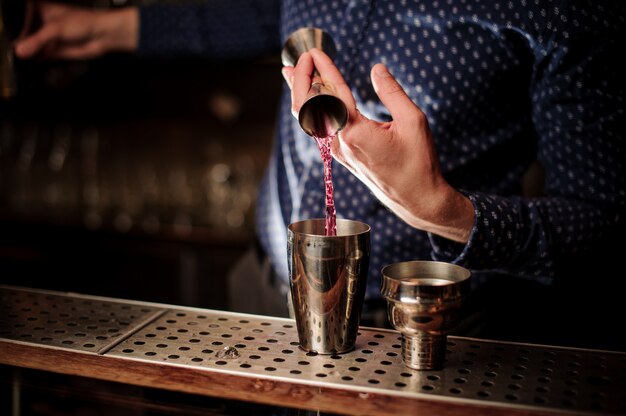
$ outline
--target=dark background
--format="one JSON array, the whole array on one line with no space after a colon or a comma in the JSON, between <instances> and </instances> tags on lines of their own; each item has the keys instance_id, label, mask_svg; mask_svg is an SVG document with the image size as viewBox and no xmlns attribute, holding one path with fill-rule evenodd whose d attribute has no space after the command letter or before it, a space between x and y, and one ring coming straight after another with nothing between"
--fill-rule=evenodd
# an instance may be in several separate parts
<instances>
[{"instance_id":1,"label":"dark background","mask_svg":"<svg viewBox=\"0 0 626 416\"><path fill-rule=\"evenodd\" d=\"M282 84L278 57L221 64L198 58L151 60L123 55L111 55L91 61L75 62L16 61L18 96L0 102L0 283L221 309L228 308L225 280L228 269L252 243L255 193L270 152L278 100Z\"/></svg>"}]
</instances>

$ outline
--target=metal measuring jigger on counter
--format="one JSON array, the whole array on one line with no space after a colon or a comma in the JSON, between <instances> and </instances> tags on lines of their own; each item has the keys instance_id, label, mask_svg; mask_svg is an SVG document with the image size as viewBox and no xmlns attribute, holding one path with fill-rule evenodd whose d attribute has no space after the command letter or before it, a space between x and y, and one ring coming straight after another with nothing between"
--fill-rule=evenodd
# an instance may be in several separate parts
<instances>
[{"instance_id":1,"label":"metal measuring jigger on counter","mask_svg":"<svg viewBox=\"0 0 626 416\"><path fill-rule=\"evenodd\" d=\"M428 261L408 261L385 266L382 270L383 277L381 292L388 303L388 317L393 327L402 333L402 355L404 363L407 367L418 370L435 370L443 367L445 357L447 333L457 325L460 317L459 313L470 289L470 271L460 266L444 262Z\"/></svg>"},{"instance_id":2,"label":"metal measuring jigger on counter","mask_svg":"<svg viewBox=\"0 0 626 416\"><path fill-rule=\"evenodd\" d=\"M308 135L319 138L333 136L346 126L348 119L348 111L342 100L335 96L330 88L323 84L318 72L314 70L312 77L313 81L306 99L301 108L298 115L298 120L301 127ZM313 48L320 49L332 59L336 53L336 48L332 37L322 29L306 27L293 32L284 44L281 55L283 66L295 66L300 56L305 52Z\"/></svg>"}]
</instances>

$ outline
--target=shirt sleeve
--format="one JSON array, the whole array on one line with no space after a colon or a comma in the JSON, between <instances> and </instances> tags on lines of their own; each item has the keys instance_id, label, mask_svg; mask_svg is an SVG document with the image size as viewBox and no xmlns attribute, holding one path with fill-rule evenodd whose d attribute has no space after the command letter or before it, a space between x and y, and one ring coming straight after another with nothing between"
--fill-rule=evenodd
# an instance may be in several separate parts
<instances>
[{"instance_id":1,"label":"shirt sleeve","mask_svg":"<svg viewBox=\"0 0 626 416\"><path fill-rule=\"evenodd\" d=\"M166 4L152 3L140 7L140 23L138 55L148 57L199 56L214 59L241 59L257 57L269 52L279 51L280 47L279 26L280 2L276 0L206 0L198 2L191 2L183 4Z\"/></svg>"},{"instance_id":2,"label":"shirt sleeve","mask_svg":"<svg viewBox=\"0 0 626 416\"><path fill-rule=\"evenodd\" d=\"M587 2L587 7L573 4L554 10L554 15L544 34L537 41L531 91L532 116L538 139L538 158L546 173L545 196L536 198L506 197L463 190L474 206L475 223L467 245L459 244L430 234L433 259L452 262L474 269L504 271L550 284L553 280L556 260L575 255L607 241L607 237L616 226L623 226L626 203L626 153L624 139L624 84L621 78L626 71L622 60L616 57L624 52L619 46L623 37L624 5L620 2L606 2L601 5Z\"/></svg>"}]
</instances>

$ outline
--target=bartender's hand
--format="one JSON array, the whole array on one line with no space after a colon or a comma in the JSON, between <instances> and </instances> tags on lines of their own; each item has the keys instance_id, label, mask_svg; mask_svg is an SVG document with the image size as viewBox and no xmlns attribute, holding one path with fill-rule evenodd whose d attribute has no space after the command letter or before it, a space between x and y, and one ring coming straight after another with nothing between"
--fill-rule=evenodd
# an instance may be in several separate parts
<instances>
[{"instance_id":1,"label":"bartender's hand","mask_svg":"<svg viewBox=\"0 0 626 416\"><path fill-rule=\"evenodd\" d=\"M133 7L115 10L95 10L87 8L47 2L34 1L29 3L28 18L25 24L24 33L15 43L15 52L17 57L24 59L37 56L46 59L88 59L95 58L110 52L132 52L137 48L138 38L139 18L138 9ZM36 28L31 28L33 13L38 16L42 26Z\"/></svg>"},{"instance_id":2,"label":"bartender's hand","mask_svg":"<svg viewBox=\"0 0 626 416\"><path fill-rule=\"evenodd\" d=\"M432 137L425 114L413 103L384 65L378 64L372 68L371 77L375 91L393 118L391 122L379 122L368 119L359 112L350 89L337 68L328 56L316 48L301 56L296 67L283 67L283 75L291 88L292 111L296 116L307 95L311 84L311 75L315 66L325 84L347 105L349 116L348 124L333 141L331 152L334 158L365 183L377 198L403 220L413 227L456 241L466 243L474 222L474 209L468 198L450 186L443 177L441 173Z\"/></svg>"}]
</instances>

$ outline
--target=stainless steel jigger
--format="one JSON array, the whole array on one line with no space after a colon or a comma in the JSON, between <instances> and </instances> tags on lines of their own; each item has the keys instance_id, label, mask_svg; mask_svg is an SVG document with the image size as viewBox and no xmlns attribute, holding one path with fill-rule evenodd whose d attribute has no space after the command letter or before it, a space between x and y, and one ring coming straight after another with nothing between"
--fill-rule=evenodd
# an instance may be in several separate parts
<instances>
[{"instance_id":1,"label":"stainless steel jigger","mask_svg":"<svg viewBox=\"0 0 626 416\"><path fill-rule=\"evenodd\" d=\"M290 224L288 228L288 258L291 292L300 346L303 350L323 354L337 354L347 352L354 348L359 326L360 316L364 298L369 263L370 245L370 227L364 223L342 219L337 219L337 236L325 236L325 219L310 219Z\"/></svg>"},{"instance_id":2,"label":"stainless steel jigger","mask_svg":"<svg viewBox=\"0 0 626 416\"><path fill-rule=\"evenodd\" d=\"M348 119L348 111L342 100L335 96L331 90L321 82L318 71L314 69L313 76L313 82L298 115L298 120L301 127L308 135L319 138L333 136L346 126ZM332 59L336 52L336 48L333 40L329 34L318 28L305 27L293 32L284 44L281 55L283 66L295 66L300 56L305 52L313 48L321 49Z\"/></svg>"},{"instance_id":3,"label":"stainless steel jigger","mask_svg":"<svg viewBox=\"0 0 626 416\"><path fill-rule=\"evenodd\" d=\"M388 265L382 269L383 278L381 292L388 302L388 317L391 323L402 335L402 354L405 365L416 370L432 370L442 368L445 357L447 333L457 325L459 312L469 290L470 271L460 266L442 262L428 261L410 261Z\"/></svg>"}]
</instances>

